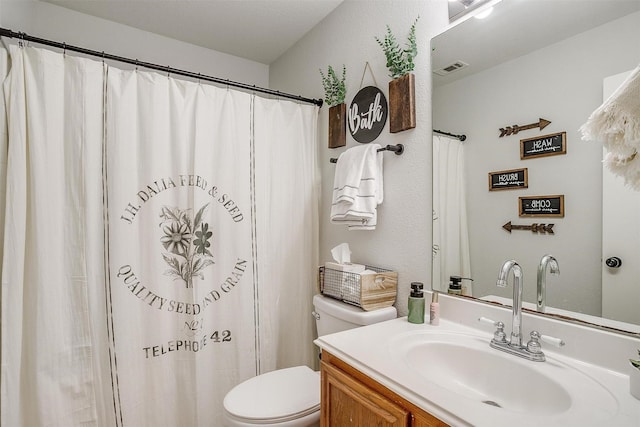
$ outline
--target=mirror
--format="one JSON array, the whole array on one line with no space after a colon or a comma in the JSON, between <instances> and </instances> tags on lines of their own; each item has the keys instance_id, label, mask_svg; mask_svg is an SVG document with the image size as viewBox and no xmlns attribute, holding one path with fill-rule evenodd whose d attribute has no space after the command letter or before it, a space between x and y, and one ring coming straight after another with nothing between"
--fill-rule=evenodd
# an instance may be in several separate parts
<instances>
[{"instance_id":1,"label":"mirror","mask_svg":"<svg viewBox=\"0 0 640 427\"><path fill-rule=\"evenodd\" d=\"M595 1L565 1L505 0L494 5L493 13L483 20L469 18L432 39L433 129L466 137L465 142L454 141L462 154L434 152L434 230L433 285L446 293L450 275L474 278L467 286L467 294L477 298L509 305L512 297L511 284L505 289L496 287L497 272L506 260L515 259L524 269L524 306L536 311L538 266L544 254L552 254L558 260L560 275L546 274L546 313L640 335L640 273L635 274L631 288L621 292L614 279L622 277L624 269L640 264L640 245L624 254L616 253L617 243L640 240L640 230L623 229L623 237L603 237L603 212L635 212L607 201L603 209L602 143L582 141L579 128L603 101L603 88L611 93L640 62L640 4L637 0ZM514 177L513 188L500 187L499 181L504 174ZM623 259L620 269L606 267L605 260L614 257ZM462 182L466 196L457 200L451 197ZM466 244L459 223L466 224L468 231L468 251L464 251ZM536 155L536 150L556 146L549 156ZM628 191L623 200L640 199L640 193ZM442 163L458 157L463 159L464 165ZM460 252L469 254L466 262L460 260ZM612 240L614 244L603 251L603 245ZM536 232L518 227L531 227L536 224ZM439 135L434 132L434 150ZM436 177L438 170L448 172ZM554 212L544 213L546 206Z\"/></svg>"}]
</instances>

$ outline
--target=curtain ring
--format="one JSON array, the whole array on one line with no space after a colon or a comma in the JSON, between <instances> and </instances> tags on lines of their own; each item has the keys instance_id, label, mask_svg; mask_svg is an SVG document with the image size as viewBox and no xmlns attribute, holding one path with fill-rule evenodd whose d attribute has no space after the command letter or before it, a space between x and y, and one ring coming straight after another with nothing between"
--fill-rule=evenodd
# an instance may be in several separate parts
<instances>
[{"instance_id":1,"label":"curtain ring","mask_svg":"<svg viewBox=\"0 0 640 427\"><path fill-rule=\"evenodd\" d=\"M105 61L105 53L106 52L102 51L102 62L104 65Z\"/></svg>"},{"instance_id":2,"label":"curtain ring","mask_svg":"<svg viewBox=\"0 0 640 427\"><path fill-rule=\"evenodd\" d=\"M168 64L166 68L167 70L167 77L170 77L170 67Z\"/></svg>"},{"instance_id":3,"label":"curtain ring","mask_svg":"<svg viewBox=\"0 0 640 427\"><path fill-rule=\"evenodd\" d=\"M199 85L201 83L200 76L201 78L201 74L199 71L197 81Z\"/></svg>"},{"instance_id":4,"label":"curtain ring","mask_svg":"<svg viewBox=\"0 0 640 427\"><path fill-rule=\"evenodd\" d=\"M63 56L66 56L66 42L63 42Z\"/></svg>"},{"instance_id":5,"label":"curtain ring","mask_svg":"<svg viewBox=\"0 0 640 427\"><path fill-rule=\"evenodd\" d=\"M135 71L138 71L138 60L136 57L135 62Z\"/></svg>"}]
</instances>

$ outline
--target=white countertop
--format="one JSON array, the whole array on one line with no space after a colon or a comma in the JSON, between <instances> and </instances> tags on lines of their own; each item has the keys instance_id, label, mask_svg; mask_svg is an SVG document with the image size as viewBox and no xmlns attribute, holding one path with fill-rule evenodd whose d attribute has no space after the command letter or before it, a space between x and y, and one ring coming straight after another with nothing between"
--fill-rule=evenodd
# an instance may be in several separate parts
<instances>
[{"instance_id":1,"label":"white countertop","mask_svg":"<svg viewBox=\"0 0 640 427\"><path fill-rule=\"evenodd\" d=\"M640 427L640 401L629 394L628 376L610 369L573 359L546 348L547 362L531 362L511 355L507 355L528 364L552 363L577 369L607 389L611 397L602 408L593 402L589 405L589 396L574 396L572 407L579 409L579 415L566 413L531 417L525 414L494 407L467 398L426 380L413 372L394 348L398 342L397 337L422 331L433 331L469 335L486 340L487 348L493 334L441 318L440 326L425 324L411 324L406 317L320 337L315 342L318 346L343 360L407 400L452 426L529 426L544 427L595 426ZM525 396L527 391L523 383L522 392ZM427 357L423 363L430 363ZM473 364L471 357L468 363ZM503 374L508 377L509 372Z\"/></svg>"}]
</instances>

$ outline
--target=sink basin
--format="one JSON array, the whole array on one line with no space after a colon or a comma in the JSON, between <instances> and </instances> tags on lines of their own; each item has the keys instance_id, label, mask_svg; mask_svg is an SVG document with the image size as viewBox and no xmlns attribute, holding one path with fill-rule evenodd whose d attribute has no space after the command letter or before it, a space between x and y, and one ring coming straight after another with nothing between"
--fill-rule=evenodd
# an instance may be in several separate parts
<instances>
[{"instance_id":1,"label":"sink basin","mask_svg":"<svg viewBox=\"0 0 640 427\"><path fill-rule=\"evenodd\" d=\"M532 362L489 347L489 338L456 333L442 333L426 331L402 334L391 340L389 350L394 358L423 381L435 385L447 391L458 401L462 398L469 404L478 404L479 408L485 407L493 411L499 411L530 416L545 417L579 411L583 415L606 419L617 412L617 401L605 387L585 373L573 367L548 357L546 362Z\"/></svg>"},{"instance_id":2,"label":"sink basin","mask_svg":"<svg viewBox=\"0 0 640 427\"><path fill-rule=\"evenodd\" d=\"M513 355L509 358L503 357L485 343L480 349L469 345L469 339L458 342L446 342L441 336L437 341L420 343L407 349L406 360L424 378L452 391L484 403L518 412L550 414L563 412L571 407L571 399L567 391L554 380L521 363ZM525 387L527 392L523 393Z\"/></svg>"}]
</instances>

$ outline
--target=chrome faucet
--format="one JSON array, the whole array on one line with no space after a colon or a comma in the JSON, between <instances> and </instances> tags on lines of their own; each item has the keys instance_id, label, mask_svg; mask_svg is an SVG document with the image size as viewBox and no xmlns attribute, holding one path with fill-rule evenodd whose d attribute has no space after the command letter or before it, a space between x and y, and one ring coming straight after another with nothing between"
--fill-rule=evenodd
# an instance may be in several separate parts
<instances>
[{"instance_id":1,"label":"chrome faucet","mask_svg":"<svg viewBox=\"0 0 640 427\"><path fill-rule=\"evenodd\" d=\"M523 274L520 265L514 260L509 260L504 263L499 272L496 284L500 287L506 287L509 274L512 270L514 276L513 289L512 314L512 327L510 341L506 341L506 335L503 330L504 326L501 321L495 323L498 329L490 343L490 347L534 361L544 361L545 357L538 339L542 338L539 333L535 331L531 332L531 338L526 345L522 345L522 308Z\"/></svg>"},{"instance_id":2,"label":"chrome faucet","mask_svg":"<svg viewBox=\"0 0 640 427\"><path fill-rule=\"evenodd\" d=\"M560 269L557 260L551 255L546 254L542 258L539 264L537 274L537 311L542 313L545 312L546 304L546 274L547 266L549 266L549 273L556 275L560 275Z\"/></svg>"},{"instance_id":3,"label":"chrome faucet","mask_svg":"<svg viewBox=\"0 0 640 427\"><path fill-rule=\"evenodd\" d=\"M522 347L522 336L521 332L522 318L522 288L523 276L521 266L514 260L509 260L504 263L498 275L496 285L503 288L507 286L507 280L510 272L513 271L514 276L513 289L512 314L512 326L510 346Z\"/></svg>"},{"instance_id":4,"label":"chrome faucet","mask_svg":"<svg viewBox=\"0 0 640 427\"><path fill-rule=\"evenodd\" d=\"M522 269L515 260L509 260L504 263L499 272L496 284L500 287L507 287L509 274L513 271L514 278L513 287L512 316L512 328L510 341L507 341L504 331L504 323L500 321L494 321L490 319L482 317L477 320L482 322L491 324L497 328L490 343L490 347L533 361L545 361L546 357L542 351L540 340L559 347L564 346L565 342L561 339L549 336L543 335L536 331L531 331L529 340L524 346L522 343L522 307L523 277ZM550 260L545 261L544 265L550 264L552 269L558 269L557 262L553 257L549 256ZM551 258L555 264L554 268Z\"/></svg>"}]
</instances>

